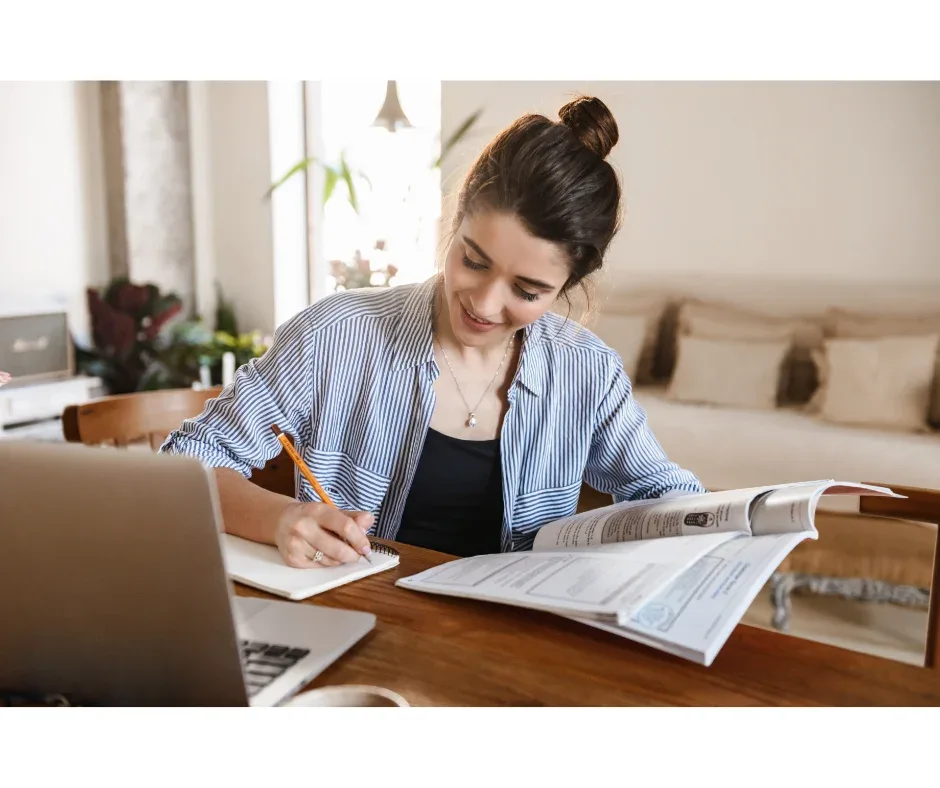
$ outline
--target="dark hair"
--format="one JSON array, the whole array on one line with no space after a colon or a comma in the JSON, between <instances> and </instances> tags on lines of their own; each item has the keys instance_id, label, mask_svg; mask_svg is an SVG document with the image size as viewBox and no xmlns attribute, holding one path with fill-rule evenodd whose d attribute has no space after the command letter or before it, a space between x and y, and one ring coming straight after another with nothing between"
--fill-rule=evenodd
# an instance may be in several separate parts
<instances>
[{"instance_id":1,"label":"dark hair","mask_svg":"<svg viewBox=\"0 0 940 788\"><path fill-rule=\"evenodd\" d=\"M566 252L572 271L561 292L565 293L602 267L605 251L619 228L621 216L621 187L614 168L604 159L620 137L616 121L605 104L599 98L582 96L564 105L558 112L560 121L555 122L539 114L526 114L498 134L479 156L467 176L459 193L453 227L455 233L465 215L484 209L513 214L533 236L559 245Z\"/></svg>"}]
</instances>

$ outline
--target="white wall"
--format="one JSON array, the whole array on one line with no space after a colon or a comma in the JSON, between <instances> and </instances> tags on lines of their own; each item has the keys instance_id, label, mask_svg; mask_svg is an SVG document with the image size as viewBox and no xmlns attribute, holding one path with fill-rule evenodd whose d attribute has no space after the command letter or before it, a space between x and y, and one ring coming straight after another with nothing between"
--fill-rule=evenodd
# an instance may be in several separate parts
<instances>
[{"instance_id":1,"label":"white wall","mask_svg":"<svg viewBox=\"0 0 940 788\"><path fill-rule=\"evenodd\" d=\"M263 196L271 182L271 164L267 84L263 82L233 82L191 82L190 90L194 223L197 275L197 300L210 325L214 325L214 279L218 279L226 297L233 302L240 329L246 331L257 329L270 334L276 326L271 204Z\"/></svg>"},{"instance_id":2,"label":"white wall","mask_svg":"<svg viewBox=\"0 0 940 788\"><path fill-rule=\"evenodd\" d=\"M53 82L31 83L0 82L0 316L46 310L67 309L75 337L82 345L89 343L85 288L107 281L107 231L97 89L94 83Z\"/></svg>"},{"instance_id":3,"label":"white wall","mask_svg":"<svg viewBox=\"0 0 940 788\"><path fill-rule=\"evenodd\" d=\"M445 138L473 109L485 108L479 128L444 165L444 193L457 191L466 167L492 135L524 111L536 111L557 119L557 109L579 91L600 96L618 120L620 139L610 158L623 176L626 209L623 230L610 249L605 277L614 291L651 286L718 294L729 288L740 297L812 311L831 303L872 309L940 307L940 83L882 84L846 83L517 83L444 82L442 131Z\"/></svg>"},{"instance_id":4,"label":"white wall","mask_svg":"<svg viewBox=\"0 0 940 788\"><path fill-rule=\"evenodd\" d=\"M98 83L0 83L0 315L67 308L77 340L84 345L89 343L85 288L108 282L108 236ZM195 82L189 84L192 183L197 305L211 322L214 316L216 277L233 303L242 329L271 333L278 323L272 205L263 195L272 181L272 166L282 166L279 160L272 163L267 82ZM291 277L306 276L306 259L300 259L301 273L291 270ZM300 291L306 305L305 285L290 292ZM300 177L294 187L303 188Z\"/></svg>"},{"instance_id":5,"label":"white wall","mask_svg":"<svg viewBox=\"0 0 940 788\"><path fill-rule=\"evenodd\" d=\"M279 325L309 305L310 288L308 267L308 215L305 177L295 176L279 187L271 196L274 285L274 310L275 325ZM306 156L305 101L303 81L269 81L267 85L269 116L270 153L269 180L274 183Z\"/></svg>"}]
</instances>

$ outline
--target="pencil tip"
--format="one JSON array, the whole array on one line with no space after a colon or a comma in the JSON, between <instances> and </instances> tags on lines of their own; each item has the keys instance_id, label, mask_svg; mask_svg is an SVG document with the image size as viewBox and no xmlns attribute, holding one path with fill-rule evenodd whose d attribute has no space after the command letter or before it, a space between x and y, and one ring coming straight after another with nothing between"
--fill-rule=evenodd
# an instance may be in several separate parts
<instances>
[{"instance_id":1,"label":"pencil tip","mask_svg":"<svg viewBox=\"0 0 940 788\"><path fill-rule=\"evenodd\" d=\"M274 433L277 436L281 435L282 431L276 424L272 424L271 429Z\"/></svg>"}]
</instances>

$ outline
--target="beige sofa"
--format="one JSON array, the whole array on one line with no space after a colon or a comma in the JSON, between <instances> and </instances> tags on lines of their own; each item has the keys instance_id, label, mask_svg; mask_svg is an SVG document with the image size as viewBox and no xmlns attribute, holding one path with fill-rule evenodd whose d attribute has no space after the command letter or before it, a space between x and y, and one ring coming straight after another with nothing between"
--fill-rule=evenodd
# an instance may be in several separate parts
<instances>
[{"instance_id":1,"label":"beige sofa","mask_svg":"<svg viewBox=\"0 0 940 788\"><path fill-rule=\"evenodd\" d=\"M713 489L726 489L830 478L847 481L866 481L928 488L940 486L940 433L925 434L830 423L794 407L782 407L767 411L678 402L667 396L665 386L647 386L635 388L635 398L645 410L652 429L670 458L697 473L706 486ZM855 500L833 498L823 500L824 507L844 509L853 505Z\"/></svg>"},{"instance_id":2,"label":"beige sofa","mask_svg":"<svg viewBox=\"0 0 940 788\"><path fill-rule=\"evenodd\" d=\"M752 285L749 296L728 283L713 283L711 290L686 283L686 290L648 289L614 293L603 300L590 327L619 352L655 435L671 459L694 471L709 489L726 489L827 478L929 488L940 487L940 302L918 288L888 296L884 289L858 290L839 300L839 288L804 299L798 289ZM786 627L790 593L797 588L855 598L926 605L936 529L930 525L861 519L857 498L834 496L822 500L817 520L821 539L801 545L781 567L773 581L776 626ZM739 301L729 300L729 292L739 292Z\"/></svg>"},{"instance_id":3,"label":"beige sofa","mask_svg":"<svg viewBox=\"0 0 940 788\"><path fill-rule=\"evenodd\" d=\"M673 287L640 282L630 290L604 288L587 325L621 354L638 402L645 408L654 431L671 457L697 472L708 487L727 488L822 478L868 480L922 487L940 487L940 282L933 293L926 287L844 286L805 288L793 283L685 280Z\"/></svg>"}]
</instances>

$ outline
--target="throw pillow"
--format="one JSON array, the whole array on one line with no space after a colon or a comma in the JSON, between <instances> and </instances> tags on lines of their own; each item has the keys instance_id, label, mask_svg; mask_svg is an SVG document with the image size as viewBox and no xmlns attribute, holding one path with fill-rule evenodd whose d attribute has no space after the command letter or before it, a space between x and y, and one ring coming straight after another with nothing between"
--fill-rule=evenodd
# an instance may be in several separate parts
<instances>
[{"instance_id":1,"label":"throw pillow","mask_svg":"<svg viewBox=\"0 0 940 788\"><path fill-rule=\"evenodd\" d=\"M636 382L640 360L647 338L649 322L645 315L630 315L604 314L597 317L593 330L595 334L621 357L625 371L632 382Z\"/></svg>"},{"instance_id":2,"label":"throw pillow","mask_svg":"<svg viewBox=\"0 0 940 788\"><path fill-rule=\"evenodd\" d=\"M830 422L917 431L928 431L928 412L940 339L940 335L926 336L894 336L871 339L829 339L817 357L822 382L812 404L822 418Z\"/></svg>"},{"instance_id":3,"label":"throw pillow","mask_svg":"<svg viewBox=\"0 0 940 788\"><path fill-rule=\"evenodd\" d=\"M783 363L792 342L788 339L752 340L714 339L691 336L679 336L676 366L667 393L668 398L685 402L760 409L772 409L776 407L778 390Z\"/></svg>"},{"instance_id":4,"label":"throw pillow","mask_svg":"<svg viewBox=\"0 0 940 788\"><path fill-rule=\"evenodd\" d=\"M818 376L812 356L813 351L821 347L823 339L823 325L819 322L804 318L787 318L758 314L718 304L688 302L680 308L678 329L680 334L717 339L762 340L791 339L791 347L785 360L778 393L778 403L806 405L818 385Z\"/></svg>"},{"instance_id":5,"label":"throw pillow","mask_svg":"<svg viewBox=\"0 0 940 788\"><path fill-rule=\"evenodd\" d=\"M599 326L604 319L611 317L642 317L645 322L642 343L632 379L635 384L646 384L654 382L653 370L660 330L660 324L666 304L665 297L656 293L615 293L603 301L598 309L594 322L594 326ZM612 330L616 333L620 330L611 325L594 331L606 341L606 337L601 335L598 330L602 330L608 333Z\"/></svg>"},{"instance_id":6,"label":"throw pillow","mask_svg":"<svg viewBox=\"0 0 940 788\"><path fill-rule=\"evenodd\" d=\"M940 332L940 315L913 316L897 315L866 315L853 313L833 308L827 314L827 331L832 337L857 339L896 336L929 336ZM931 401L928 411L928 423L940 430L940 352L938 352L933 379Z\"/></svg>"}]
</instances>

